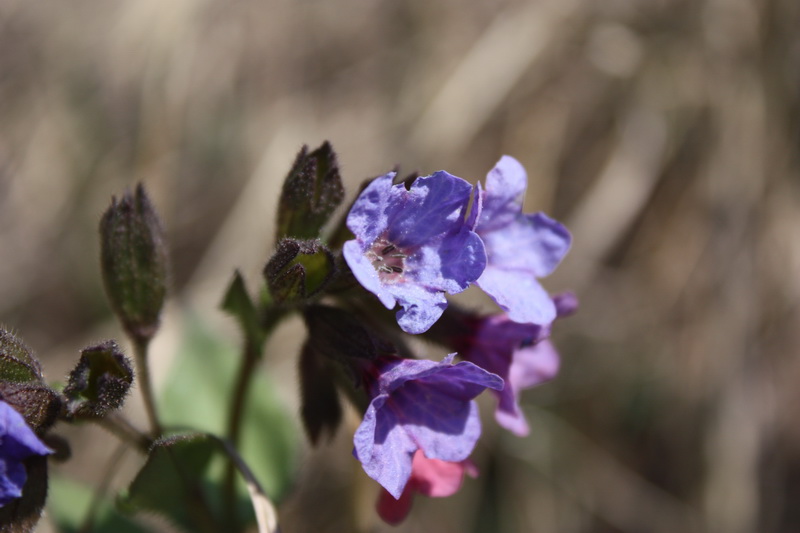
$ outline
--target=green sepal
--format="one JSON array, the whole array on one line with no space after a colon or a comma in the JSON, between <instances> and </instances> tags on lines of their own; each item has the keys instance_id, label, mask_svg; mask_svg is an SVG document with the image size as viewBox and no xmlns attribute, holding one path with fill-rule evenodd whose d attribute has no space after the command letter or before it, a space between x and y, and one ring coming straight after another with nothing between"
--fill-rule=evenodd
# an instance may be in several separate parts
<instances>
[{"instance_id":1,"label":"green sepal","mask_svg":"<svg viewBox=\"0 0 800 533\"><path fill-rule=\"evenodd\" d=\"M303 146L284 182L278 206L276 240L287 237L302 239L312 239L318 237L321 229L344 198L344 189L339 172L336 155L328 141L309 154L307 146Z\"/></svg>"},{"instance_id":2,"label":"green sepal","mask_svg":"<svg viewBox=\"0 0 800 533\"><path fill-rule=\"evenodd\" d=\"M142 185L138 184L134 193L126 192L119 201L112 197L112 203L103 216L100 223L101 269L107 294L112 307L128 334L139 341L152 338L159 326L160 315L166 295L169 273L168 252L161 223Z\"/></svg>"},{"instance_id":3,"label":"green sepal","mask_svg":"<svg viewBox=\"0 0 800 533\"><path fill-rule=\"evenodd\" d=\"M0 329L0 381L17 383L36 382L41 382L43 379L41 365L35 357L32 350L25 345L22 340L11 333L7 331Z\"/></svg>"},{"instance_id":4,"label":"green sepal","mask_svg":"<svg viewBox=\"0 0 800 533\"><path fill-rule=\"evenodd\" d=\"M246 342L257 349L260 354L266 336L259 313L248 292L242 274L238 270L234 272L234 277L226 292L221 305L221 309L232 315L238 322L245 336Z\"/></svg>"},{"instance_id":5,"label":"green sepal","mask_svg":"<svg viewBox=\"0 0 800 533\"><path fill-rule=\"evenodd\" d=\"M336 271L334 257L330 250L318 240L307 241L292 239L284 239L279 242L275 253L266 265L264 273L271 296L276 302L281 303L302 301L313 297L322 292L333 278Z\"/></svg>"},{"instance_id":6,"label":"green sepal","mask_svg":"<svg viewBox=\"0 0 800 533\"><path fill-rule=\"evenodd\" d=\"M107 341L100 344L83 349L78 363L69 375L68 383L63 392L67 400L67 414L68 418L77 417L98 418L122 406L134 379L133 367L114 341Z\"/></svg>"},{"instance_id":7,"label":"green sepal","mask_svg":"<svg viewBox=\"0 0 800 533\"><path fill-rule=\"evenodd\" d=\"M314 445L318 444L319 440L323 433L327 433L329 439L333 438L342 418L342 409L336 387L336 382L333 378L334 369L330 361L312 348L307 341L301 351L299 363L299 371L301 398L301 418L310 441Z\"/></svg>"}]
</instances>

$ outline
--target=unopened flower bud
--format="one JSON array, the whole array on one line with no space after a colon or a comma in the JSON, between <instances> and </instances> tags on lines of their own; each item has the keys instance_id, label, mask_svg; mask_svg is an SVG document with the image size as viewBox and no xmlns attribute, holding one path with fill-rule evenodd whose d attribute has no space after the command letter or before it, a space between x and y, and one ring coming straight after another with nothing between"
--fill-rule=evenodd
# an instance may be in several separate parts
<instances>
[{"instance_id":1,"label":"unopened flower bud","mask_svg":"<svg viewBox=\"0 0 800 533\"><path fill-rule=\"evenodd\" d=\"M101 249L101 267L107 293L112 307L129 335L138 340L150 340L157 330L166 292L168 273L168 255L161 225L156 213L143 187L140 183L133 194L128 192L118 201L114 198L111 205L102 218L100 225Z\"/></svg>"},{"instance_id":2,"label":"unopened flower bud","mask_svg":"<svg viewBox=\"0 0 800 533\"><path fill-rule=\"evenodd\" d=\"M131 363L121 352L115 341L109 341L84 349L78 363L69 375L67 387L63 391L68 400L67 412L69 417L102 417L110 411L121 407L133 381L134 376Z\"/></svg>"},{"instance_id":3,"label":"unopened flower bud","mask_svg":"<svg viewBox=\"0 0 800 533\"><path fill-rule=\"evenodd\" d=\"M323 226L344 197L344 189L339 172L336 156L330 144L326 142L309 154L305 145L300 151L284 183L278 207L277 232L277 239L288 237L307 239L317 238Z\"/></svg>"}]
</instances>

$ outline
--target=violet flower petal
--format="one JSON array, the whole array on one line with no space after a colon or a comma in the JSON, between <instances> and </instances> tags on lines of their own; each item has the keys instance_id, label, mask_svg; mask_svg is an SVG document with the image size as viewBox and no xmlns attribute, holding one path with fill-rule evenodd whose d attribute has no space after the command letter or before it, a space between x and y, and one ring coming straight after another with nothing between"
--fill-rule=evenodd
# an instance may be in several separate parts
<instances>
[{"instance_id":1,"label":"violet flower petal","mask_svg":"<svg viewBox=\"0 0 800 533\"><path fill-rule=\"evenodd\" d=\"M26 471L22 461L34 455L46 455L53 452L42 443L20 414L12 407L4 401L0 401L0 507L21 496L27 477Z\"/></svg>"},{"instance_id":2,"label":"violet flower petal","mask_svg":"<svg viewBox=\"0 0 800 533\"><path fill-rule=\"evenodd\" d=\"M447 461L461 461L469 456L480 434L480 422L474 397L487 388L498 390L503 387L502 379L467 361L452 365L454 353L439 363L406 359L396 361L384 369L375 387L375 394L354 437L354 454L361 461L365 471L395 497L399 498L411 474L413 454L419 449L429 458Z\"/></svg>"}]
</instances>

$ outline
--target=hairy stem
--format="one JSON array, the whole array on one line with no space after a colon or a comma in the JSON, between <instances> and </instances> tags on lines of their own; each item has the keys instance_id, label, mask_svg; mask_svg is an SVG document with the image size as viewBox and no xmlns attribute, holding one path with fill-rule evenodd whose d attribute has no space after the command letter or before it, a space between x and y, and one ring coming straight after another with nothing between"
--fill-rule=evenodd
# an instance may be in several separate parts
<instances>
[{"instance_id":1,"label":"hairy stem","mask_svg":"<svg viewBox=\"0 0 800 533\"><path fill-rule=\"evenodd\" d=\"M147 435L135 427L126 418L114 413L95 421L100 426L112 433L123 441L132 445L142 453L147 454L153 442L152 438Z\"/></svg>"},{"instance_id":2,"label":"hairy stem","mask_svg":"<svg viewBox=\"0 0 800 533\"><path fill-rule=\"evenodd\" d=\"M142 393L145 408L150 424L152 437L157 438L162 435L162 427L159 421L155 404L155 398L150 377L149 367L147 359L150 339L149 337L133 336L134 353L138 376L139 387Z\"/></svg>"}]
</instances>

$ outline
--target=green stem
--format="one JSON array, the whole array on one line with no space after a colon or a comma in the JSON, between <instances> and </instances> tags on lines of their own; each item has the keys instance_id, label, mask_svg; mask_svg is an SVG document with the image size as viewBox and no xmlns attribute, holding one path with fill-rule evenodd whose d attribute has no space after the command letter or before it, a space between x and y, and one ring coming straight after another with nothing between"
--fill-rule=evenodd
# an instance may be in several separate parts
<instances>
[{"instance_id":1,"label":"green stem","mask_svg":"<svg viewBox=\"0 0 800 533\"><path fill-rule=\"evenodd\" d=\"M264 343L276 325L285 314L284 310L276 308L269 308L262 323L263 335L259 342L254 339L247 338L247 331L243 332L245 336L242 361L233 392L233 397L228 415L227 439L233 449L238 450L241 437L241 430L245 412L247 395L254 373L255 368L261 357ZM230 460L227 466L224 484L224 501L228 519L234 531L238 526L236 520L236 465Z\"/></svg>"},{"instance_id":2,"label":"green stem","mask_svg":"<svg viewBox=\"0 0 800 533\"><path fill-rule=\"evenodd\" d=\"M133 445L136 449L145 454L147 454L153 442L151 438L135 427L123 417L113 413L105 417L93 421L115 435L123 441Z\"/></svg>"},{"instance_id":3,"label":"green stem","mask_svg":"<svg viewBox=\"0 0 800 533\"><path fill-rule=\"evenodd\" d=\"M89 533L93 531L97 515L104 498L108 492L112 478L118 471L122 459L124 455L129 449L126 443L122 441L110 459L104 470L104 475L95 491L88 509L80 527L79 533Z\"/></svg>"},{"instance_id":4,"label":"green stem","mask_svg":"<svg viewBox=\"0 0 800 533\"><path fill-rule=\"evenodd\" d=\"M250 342L246 342L241 365L234 390L234 395L229 412L227 434L227 438L233 448L238 450L241 436L241 428L244 417L246 400L252 376L259 358L260 353ZM235 508L236 504L235 476L236 470L233 461L229 461L226 472L224 487L225 506L230 524L236 524Z\"/></svg>"},{"instance_id":5,"label":"green stem","mask_svg":"<svg viewBox=\"0 0 800 533\"><path fill-rule=\"evenodd\" d=\"M159 421L155 404L155 398L150 377L149 367L147 358L148 354L150 337L132 336L135 360L137 369L139 386L142 393L145 408L150 424L152 437L157 438L162 435L162 427Z\"/></svg>"}]
</instances>

